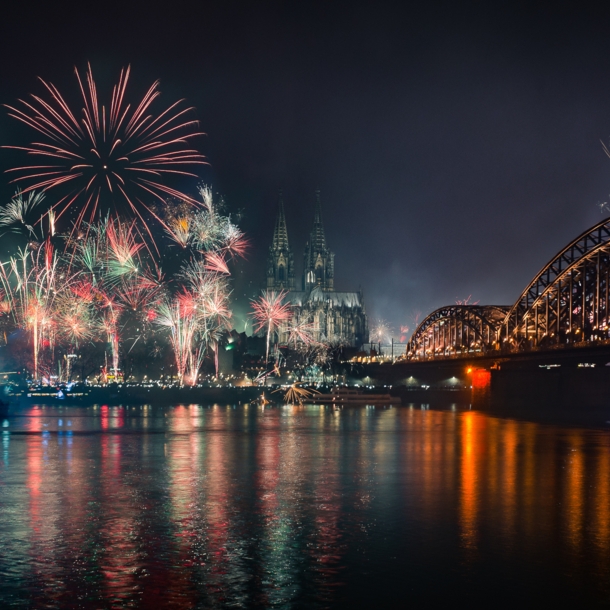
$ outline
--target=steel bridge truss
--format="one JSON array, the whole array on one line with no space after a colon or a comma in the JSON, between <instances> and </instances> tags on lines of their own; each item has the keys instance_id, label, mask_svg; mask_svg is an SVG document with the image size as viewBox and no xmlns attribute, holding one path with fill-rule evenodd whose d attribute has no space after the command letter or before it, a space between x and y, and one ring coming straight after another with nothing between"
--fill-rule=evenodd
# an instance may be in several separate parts
<instances>
[{"instance_id":1,"label":"steel bridge truss","mask_svg":"<svg viewBox=\"0 0 610 610\"><path fill-rule=\"evenodd\" d=\"M596 342L609 339L608 324L610 257L610 220L605 220L584 233L565 248L541 270L508 313L501 332L501 342L512 351L541 347Z\"/></svg>"},{"instance_id":2,"label":"steel bridge truss","mask_svg":"<svg viewBox=\"0 0 610 610\"><path fill-rule=\"evenodd\" d=\"M407 347L407 357L416 359L442 357L446 357L475 352L485 352L498 348L499 332L510 306L451 305L438 309L432 313L418 326Z\"/></svg>"},{"instance_id":3,"label":"steel bridge truss","mask_svg":"<svg viewBox=\"0 0 610 610\"><path fill-rule=\"evenodd\" d=\"M536 276L512 307L469 305L454 305L441 308L432 313L419 325L409 343L407 353L409 358L441 358L462 353L498 351L508 352L565 345L586 344L610 340L610 219L605 219L579 236L555 256Z\"/></svg>"}]
</instances>

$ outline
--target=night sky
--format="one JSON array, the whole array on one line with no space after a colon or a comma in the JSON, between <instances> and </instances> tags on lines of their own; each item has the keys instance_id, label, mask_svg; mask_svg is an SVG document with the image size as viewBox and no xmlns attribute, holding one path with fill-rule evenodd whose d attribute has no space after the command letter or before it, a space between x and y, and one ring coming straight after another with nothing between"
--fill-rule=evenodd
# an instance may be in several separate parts
<instances>
[{"instance_id":1,"label":"night sky","mask_svg":"<svg viewBox=\"0 0 610 610\"><path fill-rule=\"evenodd\" d=\"M196 142L211 164L201 171L201 179L225 197L229 210L244 209L241 225L253 242L248 261L239 267L236 295L250 294L261 285L277 204L277 189L284 190L289 235L300 275L303 249L312 222L315 189L320 188L328 243L335 253L336 288L342 290L363 289L369 316L412 326L412 315L470 296L484 304L512 304L534 275L565 243L603 217L597 204L610 199L610 162L599 143L610 139L610 15L562 3L536 8L531 2L455 3L287 3L172 2L157 3L14 3L0 24L0 102L10 104L32 92L42 93L37 75L51 81L70 96L77 92L72 67L83 69L90 60L99 85L109 90L123 65L132 64L131 92L136 99L155 79L160 79L164 103L183 97L195 107L206 137ZM25 144L29 131L0 113L0 144ZM13 152L0 152L1 170L17 163ZM3 179L0 186L1 201L8 201L14 189Z\"/></svg>"}]
</instances>

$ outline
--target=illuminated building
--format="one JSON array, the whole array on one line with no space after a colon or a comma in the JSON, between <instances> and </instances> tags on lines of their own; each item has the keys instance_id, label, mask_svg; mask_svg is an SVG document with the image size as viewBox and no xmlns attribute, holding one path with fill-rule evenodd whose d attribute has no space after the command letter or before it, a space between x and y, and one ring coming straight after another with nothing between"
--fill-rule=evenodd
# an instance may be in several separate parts
<instances>
[{"instance_id":1,"label":"illuminated building","mask_svg":"<svg viewBox=\"0 0 610 610\"><path fill-rule=\"evenodd\" d=\"M294 256L289 244L282 194L280 191L279 206L272 243L269 250L266 284L268 290L284 290L288 292L286 300L292 304L294 316L299 320L305 319L316 324L316 340L339 340L354 347L359 347L368 340L368 325L362 292L340 292L335 290L334 277L334 254L327 246L321 211L320 193L316 190L316 200L313 226L305 249L302 282L302 290L295 290L295 279ZM280 336L280 342L285 338Z\"/></svg>"}]
</instances>

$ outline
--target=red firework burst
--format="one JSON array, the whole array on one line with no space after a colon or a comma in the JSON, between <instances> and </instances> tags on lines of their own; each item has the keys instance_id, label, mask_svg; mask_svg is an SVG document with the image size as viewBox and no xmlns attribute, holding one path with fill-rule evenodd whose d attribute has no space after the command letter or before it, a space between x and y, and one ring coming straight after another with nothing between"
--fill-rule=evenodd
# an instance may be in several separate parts
<instances>
[{"instance_id":1,"label":"red firework burst","mask_svg":"<svg viewBox=\"0 0 610 610\"><path fill-rule=\"evenodd\" d=\"M160 221L150 206L150 200L164 201L169 197L176 197L197 205L195 200L165 184L164 180L171 175L198 176L186 168L205 163L204 157L189 145L188 139L203 134L198 131L198 121L186 118L191 108L182 108L180 99L155 116L152 110L153 104L160 94L158 81L153 84L138 105L127 102L125 96L131 67L121 71L118 84L114 86L109 105L100 104L92 71L89 65L85 83L75 68L83 106L75 113L54 85L40 79L49 95L49 100L33 94L31 101L20 100L18 106L7 106L10 115L35 130L43 138L26 146L6 146L22 151L37 159L39 164L25 165L7 170L18 175L13 181L27 185L22 191L61 189L59 201L55 205L58 218L69 209L78 208L77 226L85 219L93 221L100 208L124 207L145 223L143 215L147 211Z\"/></svg>"},{"instance_id":2,"label":"red firework burst","mask_svg":"<svg viewBox=\"0 0 610 610\"><path fill-rule=\"evenodd\" d=\"M290 320L292 316L292 311L289 303L282 303L287 293L284 290L278 293L274 291L264 291L262 295L257 299L251 301L252 305L253 317L255 321L254 328L255 332L259 332L265 329L267 338L266 343L266 358L265 362L268 362L269 354L269 346L270 336L272 332L279 328L281 324Z\"/></svg>"}]
</instances>

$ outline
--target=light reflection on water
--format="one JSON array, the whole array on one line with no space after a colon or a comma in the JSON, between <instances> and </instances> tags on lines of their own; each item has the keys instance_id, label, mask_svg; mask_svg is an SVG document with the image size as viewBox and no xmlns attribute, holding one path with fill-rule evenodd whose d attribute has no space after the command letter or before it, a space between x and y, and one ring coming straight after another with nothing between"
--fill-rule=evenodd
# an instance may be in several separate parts
<instances>
[{"instance_id":1,"label":"light reflection on water","mask_svg":"<svg viewBox=\"0 0 610 610\"><path fill-rule=\"evenodd\" d=\"M606 605L610 598L610 432L497 419L478 412L355 408L335 411L325 407L272 408L183 405L170 408L133 406L82 408L33 406L10 418L3 429L0 473L0 602L18 607L392 607L410 603L447 604L458 598L484 603L567 603Z\"/></svg>"}]
</instances>

